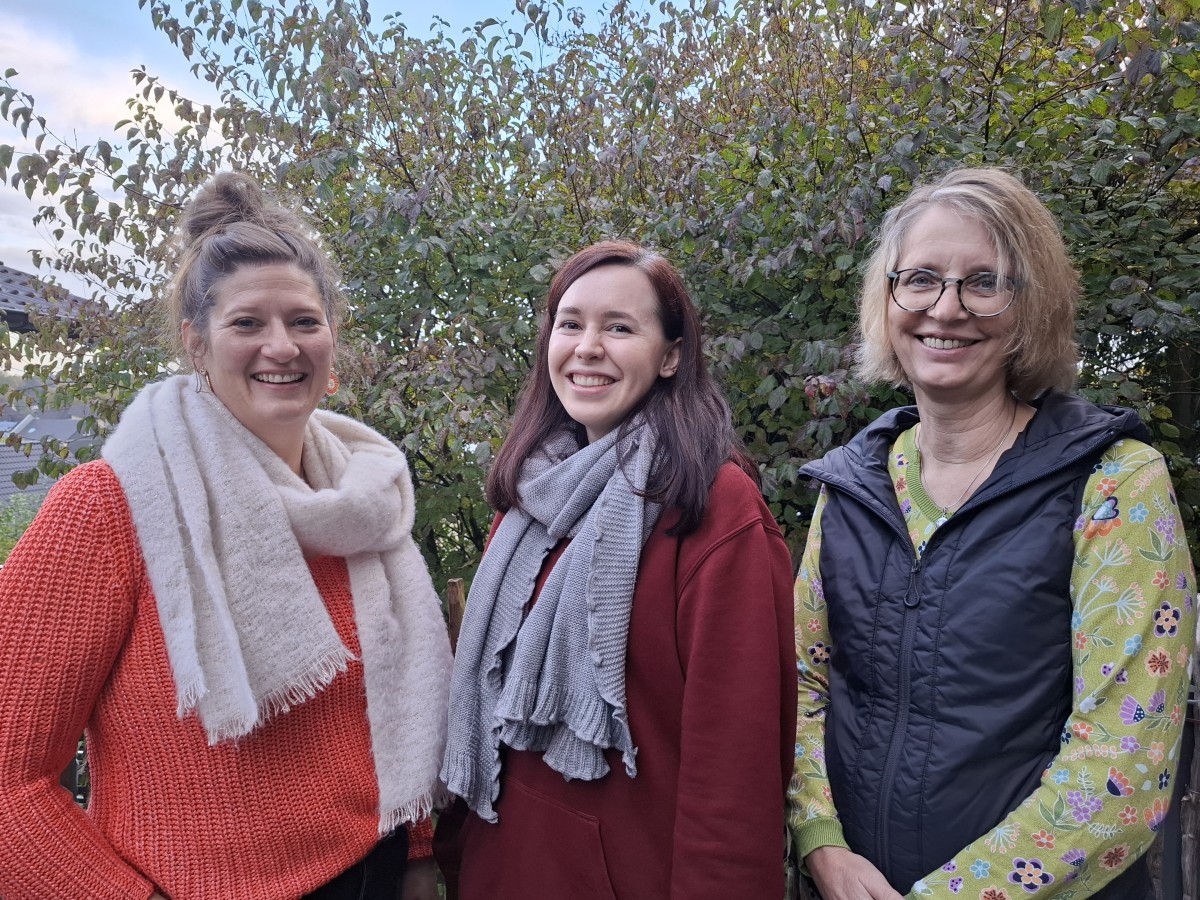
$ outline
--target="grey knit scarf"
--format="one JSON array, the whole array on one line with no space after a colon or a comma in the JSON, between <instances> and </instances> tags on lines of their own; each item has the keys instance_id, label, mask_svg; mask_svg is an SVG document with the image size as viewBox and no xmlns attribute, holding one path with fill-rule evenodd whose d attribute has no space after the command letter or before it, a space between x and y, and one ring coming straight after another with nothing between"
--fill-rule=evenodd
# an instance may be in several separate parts
<instances>
[{"instance_id":1,"label":"grey knit scarf","mask_svg":"<svg viewBox=\"0 0 1200 900\"><path fill-rule=\"evenodd\" d=\"M661 508L636 494L649 482L657 445L650 426L637 419L618 442L618 429L582 449L567 431L556 435L522 467L519 489L522 504L507 512L494 534L473 582L458 646L451 691L448 741L441 779L486 821L497 821L493 804L499 793L499 745L542 752L544 761L567 778L596 780L610 771L602 750L619 748L628 776L636 776L636 750L628 722L625 688L625 658L633 595L642 546L654 527ZM526 613L544 557L567 537L572 540L552 569L533 608Z\"/></svg>"}]
</instances>

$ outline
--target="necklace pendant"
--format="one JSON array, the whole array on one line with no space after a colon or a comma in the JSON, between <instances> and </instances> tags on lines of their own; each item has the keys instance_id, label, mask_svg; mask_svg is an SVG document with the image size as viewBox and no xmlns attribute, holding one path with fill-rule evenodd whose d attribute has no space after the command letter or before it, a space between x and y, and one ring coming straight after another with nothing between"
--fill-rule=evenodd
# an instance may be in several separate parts
<instances>
[{"instance_id":1,"label":"necklace pendant","mask_svg":"<svg viewBox=\"0 0 1200 900\"><path fill-rule=\"evenodd\" d=\"M940 527L946 523L948 519L948 515L942 514L936 519L935 524L936 527Z\"/></svg>"}]
</instances>

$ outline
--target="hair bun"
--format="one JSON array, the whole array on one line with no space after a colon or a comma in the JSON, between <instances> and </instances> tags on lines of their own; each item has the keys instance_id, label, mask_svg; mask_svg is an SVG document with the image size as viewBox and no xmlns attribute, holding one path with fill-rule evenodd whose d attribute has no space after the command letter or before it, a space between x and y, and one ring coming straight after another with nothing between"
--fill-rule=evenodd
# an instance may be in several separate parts
<instances>
[{"instance_id":1,"label":"hair bun","mask_svg":"<svg viewBox=\"0 0 1200 900\"><path fill-rule=\"evenodd\" d=\"M203 187L186 209L181 229L186 245L196 241L205 235L237 223L254 223L270 228L266 194L256 181L242 172L225 172L219 174Z\"/></svg>"}]
</instances>

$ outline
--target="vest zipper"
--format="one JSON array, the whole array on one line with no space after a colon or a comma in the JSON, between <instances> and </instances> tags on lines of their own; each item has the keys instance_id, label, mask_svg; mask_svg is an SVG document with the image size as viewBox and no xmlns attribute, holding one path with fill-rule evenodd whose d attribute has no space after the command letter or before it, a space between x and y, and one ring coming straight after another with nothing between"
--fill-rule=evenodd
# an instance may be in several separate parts
<instances>
[{"instance_id":1,"label":"vest zipper","mask_svg":"<svg viewBox=\"0 0 1200 900\"><path fill-rule=\"evenodd\" d=\"M900 646L897 715L893 725L881 780L876 816L876 841L877 859L886 861L887 865L881 866L886 872L890 867L889 821L892 805L893 787L910 715L911 673L911 659L917 623L917 611L920 605L920 593L917 585L922 562L919 558L914 560L911 567L908 588L904 598L904 613Z\"/></svg>"}]
</instances>

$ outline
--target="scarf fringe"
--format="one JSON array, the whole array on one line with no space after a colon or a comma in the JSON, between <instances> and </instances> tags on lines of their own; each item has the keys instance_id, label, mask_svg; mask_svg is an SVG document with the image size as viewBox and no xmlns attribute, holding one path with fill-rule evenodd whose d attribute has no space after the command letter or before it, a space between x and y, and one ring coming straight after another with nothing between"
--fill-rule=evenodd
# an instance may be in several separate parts
<instances>
[{"instance_id":1,"label":"scarf fringe","mask_svg":"<svg viewBox=\"0 0 1200 900\"><path fill-rule=\"evenodd\" d=\"M205 730L210 747L223 741L240 739L279 715L285 714L292 708L312 699L323 690L340 674L346 672L349 661L357 658L348 650L343 648L319 659L301 681L287 685L266 695L258 702L257 713L254 717L240 716L224 719L210 726L206 723ZM199 696L189 707L180 706L184 711L180 718L193 710L199 700Z\"/></svg>"},{"instance_id":2,"label":"scarf fringe","mask_svg":"<svg viewBox=\"0 0 1200 900\"><path fill-rule=\"evenodd\" d=\"M443 808L450 802L451 796L445 786L439 783L434 789L386 813L381 812L379 824L379 836L386 836L402 825L416 822L431 816L435 809Z\"/></svg>"},{"instance_id":3,"label":"scarf fringe","mask_svg":"<svg viewBox=\"0 0 1200 900\"><path fill-rule=\"evenodd\" d=\"M264 696L259 703L259 715L257 724L262 724L279 715L287 713L292 707L301 705L315 697L329 685L338 675L347 671L348 663L358 658L347 649L343 647L326 655L317 661L310 672L294 683L285 686Z\"/></svg>"},{"instance_id":4,"label":"scarf fringe","mask_svg":"<svg viewBox=\"0 0 1200 900\"><path fill-rule=\"evenodd\" d=\"M260 723L256 717L246 717L226 719L211 728L206 723L205 730L209 746L213 746L226 741L236 742L254 729Z\"/></svg>"},{"instance_id":5,"label":"scarf fringe","mask_svg":"<svg viewBox=\"0 0 1200 900\"><path fill-rule=\"evenodd\" d=\"M186 684L180 684L178 690L176 714L178 719L182 719L194 711L202 698L207 692L207 687L201 677Z\"/></svg>"}]
</instances>

